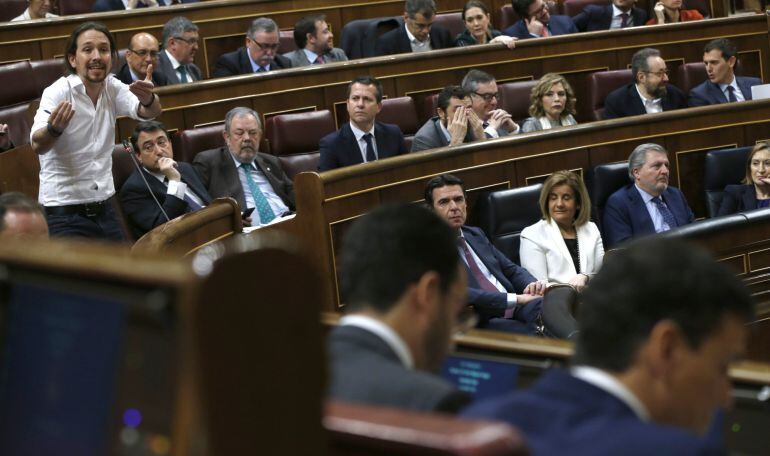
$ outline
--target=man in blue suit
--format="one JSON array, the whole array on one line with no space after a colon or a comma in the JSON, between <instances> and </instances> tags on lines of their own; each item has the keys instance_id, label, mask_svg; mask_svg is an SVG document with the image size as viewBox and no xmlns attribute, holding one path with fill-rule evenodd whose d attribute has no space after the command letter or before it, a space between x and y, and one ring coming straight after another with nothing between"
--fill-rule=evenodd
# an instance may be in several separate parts
<instances>
[{"instance_id":1,"label":"man in blue suit","mask_svg":"<svg viewBox=\"0 0 770 456\"><path fill-rule=\"evenodd\" d=\"M503 31L503 34L521 39L553 36L579 32L570 17L561 15L557 15L551 16L548 10L548 4L543 0L515 0L511 3L515 11L522 19Z\"/></svg>"},{"instance_id":2,"label":"man in blue suit","mask_svg":"<svg viewBox=\"0 0 770 456\"><path fill-rule=\"evenodd\" d=\"M748 332L746 325L753 318L753 306L747 290L731 271L718 264L704 251L676 240L656 238L644 240L610 256L583 295L578 318L580 328L570 370L550 370L529 390L480 402L463 412L464 416L508 421L524 433L533 455L569 454L574 455L688 455L723 454L713 418L716 411L729 405L731 397L728 364L744 351Z\"/></svg>"},{"instance_id":3,"label":"man in blue suit","mask_svg":"<svg viewBox=\"0 0 770 456\"><path fill-rule=\"evenodd\" d=\"M354 79L348 86L347 109L351 122L343 125L341 129L322 138L320 142L320 156L319 171L325 171L407 153L403 135L398 126L374 121L382 106L382 87L379 81L372 77L362 76Z\"/></svg>"},{"instance_id":4,"label":"man in blue suit","mask_svg":"<svg viewBox=\"0 0 770 456\"><path fill-rule=\"evenodd\" d=\"M643 9L633 6L636 0L613 0L611 4L605 5L599 5L591 4L586 6L580 13L573 17L573 21L579 31L584 32L617 29L645 25L648 15Z\"/></svg>"},{"instance_id":5,"label":"man in blue suit","mask_svg":"<svg viewBox=\"0 0 770 456\"><path fill-rule=\"evenodd\" d=\"M703 59L706 69L708 80L690 90L688 106L701 106L731 102L752 100L751 86L763 84L760 79L753 77L742 77L734 75L734 67L737 61L737 49L729 40L722 38L711 41L705 46Z\"/></svg>"},{"instance_id":6,"label":"man in blue suit","mask_svg":"<svg viewBox=\"0 0 770 456\"><path fill-rule=\"evenodd\" d=\"M512 332L534 333L541 313L542 299L545 289L545 283L537 281L528 271L512 262L490 242L481 229L475 227L465 226L467 211L466 199L462 180L450 174L435 176L427 183L424 196L426 204L448 222L458 235L458 249L468 274L468 304L473 306L479 317L479 327Z\"/></svg>"},{"instance_id":7,"label":"man in blue suit","mask_svg":"<svg viewBox=\"0 0 770 456\"><path fill-rule=\"evenodd\" d=\"M681 191L668 185L670 168L667 152L662 146L650 142L636 147L629 157L628 165L629 175L634 182L618 190L609 197L606 204L602 221L604 246L612 248L625 241L641 236L660 232L693 222L694 216Z\"/></svg>"}]
</instances>

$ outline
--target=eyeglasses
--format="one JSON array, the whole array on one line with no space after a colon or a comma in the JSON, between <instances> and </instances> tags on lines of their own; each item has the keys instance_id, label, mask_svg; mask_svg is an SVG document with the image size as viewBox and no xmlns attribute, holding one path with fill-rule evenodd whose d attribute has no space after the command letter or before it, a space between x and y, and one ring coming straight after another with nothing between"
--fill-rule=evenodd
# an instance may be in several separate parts
<instances>
[{"instance_id":1,"label":"eyeglasses","mask_svg":"<svg viewBox=\"0 0 770 456\"><path fill-rule=\"evenodd\" d=\"M272 44L266 43L261 43L251 38L249 38L250 41L254 43L262 50L270 50L275 51L279 48L280 44L280 43L281 42Z\"/></svg>"},{"instance_id":2,"label":"eyeglasses","mask_svg":"<svg viewBox=\"0 0 770 456\"><path fill-rule=\"evenodd\" d=\"M472 93L484 99L484 101L489 102L494 98L495 98L500 101L501 96L501 92L491 93L486 93L484 94L476 92Z\"/></svg>"},{"instance_id":3,"label":"eyeglasses","mask_svg":"<svg viewBox=\"0 0 770 456\"><path fill-rule=\"evenodd\" d=\"M670 75L670 71L668 69L664 69L656 72L644 71L644 73L649 74L653 74L661 78L665 76L669 76Z\"/></svg>"},{"instance_id":4,"label":"eyeglasses","mask_svg":"<svg viewBox=\"0 0 770 456\"><path fill-rule=\"evenodd\" d=\"M547 10L548 10L548 6L547 2L543 1L542 6L535 11L529 13L529 16L532 17L536 16L542 13Z\"/></svg>"},{"instance_id":5,"label":"eyeglasses","mask_svg":"<svg viewBox=\"0 0 770 456\"><path fill-rule=\"evenodd\" d=\"M198 45L199 41L198 38L193 38L187 39L182 37L176 36L178 37L172 37L176 40L182 41L186 43L191 46L193 46Z\"/></svg>"},{"instance_id":6,"label":"eyeglasses","mask_svg":"<svg viewBox=\"0 0 770 456\"><path fill-rule=\"evenodd\" d=\"M168 139L164 137L160 137L154 142L149 141L142 144L141 147L142 152L150 153L154 150L157 145L162 148L166 147L169 143Z\"/></svg>"},{"instance_id":7,"label":"eyeglasses","mask_svg":"<svg viewBox=\"0 0 770 456\"><path fill-rule=\"evenodd\" d=\"M145 57L149 54L152 59L154 59L158 58L159 52L160 51L141 50L134 50L130 48L128 50L133 53L140 57L144 58Z\"/></svg>"}]
</instances>

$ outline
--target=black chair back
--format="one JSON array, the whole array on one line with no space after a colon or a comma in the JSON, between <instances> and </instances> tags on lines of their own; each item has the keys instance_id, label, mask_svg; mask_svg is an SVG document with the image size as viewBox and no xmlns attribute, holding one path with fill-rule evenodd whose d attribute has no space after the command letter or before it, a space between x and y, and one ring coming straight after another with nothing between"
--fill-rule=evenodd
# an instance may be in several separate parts
<instances>
[{"instance_id":1,"label":"black chair back","mask_svg":"<svg viewBox=\"0 0 770 456\"><path fill-rule=\"evenodd\" d=\"M745 175L745 168L747 158L753 146L746 146L744 147L715 150L709 151L706 155L704 169L704 186L708 217L715 217L718 212L724 193L724 189L726 185L735 184L740 184Z\"/></svg>"},{"instance_id":2,"label":"black chair back","mask_svg":"<svg viewBox=\"0 0 770 456\"><path fill-rule=\"evenodd\" d=\"M533 224L541 219L541 213L538 203L543 184L537 184L529 186L493 192L479 198L476 204L476 210L479 226L486 234L492 243L510 259L520 265L519 255L520 233L524 228Z\"/></svg>"},{"instance_id":3,"label":"black chair back","mask_svg":"<svg viewBox=\"0 0 770 456\"><path fill-rule=\"evenodd\" d=\"M620 163L603 164L595 167L593 173L592 212L594 220L604 235L602 222L603 210L608 199L615 191L630 183L630 179L628 175L628 167L627 162L618 162Z\"/></svg>"}]
</instances>

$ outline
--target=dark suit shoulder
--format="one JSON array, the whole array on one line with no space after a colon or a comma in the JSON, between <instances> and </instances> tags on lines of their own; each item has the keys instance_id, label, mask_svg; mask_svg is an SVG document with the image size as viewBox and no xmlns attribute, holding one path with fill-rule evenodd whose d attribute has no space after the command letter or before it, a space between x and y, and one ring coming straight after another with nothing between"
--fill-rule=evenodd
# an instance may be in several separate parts
<instances>
[{"instance_id":1,"label":"dark suit shoulder","mask_svg":"<svg viewBox=\"0 0 770 456\"><path fill-rule=\"evenodd\" d=\"M284 69L291 68L293 67L292 63L290 59L281 55L275 55L274 58L273 64L271 64L271 69L273 65L274 66L278 69Z\"/></svg>"}]
</instances>

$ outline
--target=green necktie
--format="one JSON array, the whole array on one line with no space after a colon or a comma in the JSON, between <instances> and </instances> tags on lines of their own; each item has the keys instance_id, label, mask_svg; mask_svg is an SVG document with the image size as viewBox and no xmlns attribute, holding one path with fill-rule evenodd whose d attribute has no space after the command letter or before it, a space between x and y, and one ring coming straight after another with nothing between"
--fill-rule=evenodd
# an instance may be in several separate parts
<instances>
[{"instance_id":1,"label":"green necktie","mask_svg":"<svg viewBox=\"0 0 770 456\"><path fill-rule=\"evenodd\" d=\"M251 170L254 166L250 164L243 163L239 166L245 171L247 181L255 203L256 208L261 224L265 224L268 223L274 219L275 215L266 198L255 182L251 174Z\"/></svg>"}]
</instances>

